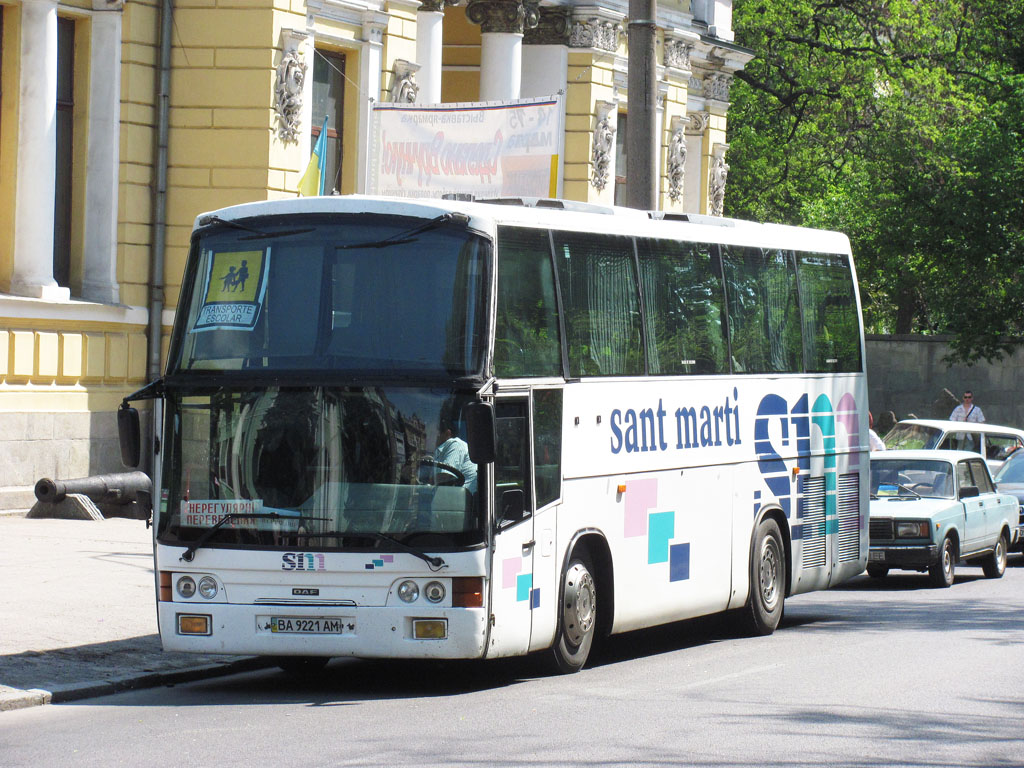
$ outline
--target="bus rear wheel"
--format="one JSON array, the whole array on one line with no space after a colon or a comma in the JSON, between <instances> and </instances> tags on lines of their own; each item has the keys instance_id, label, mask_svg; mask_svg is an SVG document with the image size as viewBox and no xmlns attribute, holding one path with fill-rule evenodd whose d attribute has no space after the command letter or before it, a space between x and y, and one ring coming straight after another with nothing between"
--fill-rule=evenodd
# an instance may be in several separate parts
<instances>
[{"instance_id":1,"label":"bus rear wheel","mask_svg":"<svg viewBox=\"0 0 1024 768\"><path fill-rule=\"evenodd\" d=\"M589 655L596 630L597 602L596 582L593 577L589 560L585 554L574 555L563 577L557 637L551 651L555 670L564 674L577 672L583 667Z\"/></svg>"},{"instance_id":2,"label":"bus rear wheel","mask_svg":"<svg viewBox=\"0 0 1024 768\"><path fill-rule=\"evenodd\" d=\"M786 563L781 533L778 524L772 518L764 518L756 528L750 566L750 596L740 615L743 627L747 633L757 636L764 636L772 634L781 620L784 604Z\"/></svg>"}]
</instances>

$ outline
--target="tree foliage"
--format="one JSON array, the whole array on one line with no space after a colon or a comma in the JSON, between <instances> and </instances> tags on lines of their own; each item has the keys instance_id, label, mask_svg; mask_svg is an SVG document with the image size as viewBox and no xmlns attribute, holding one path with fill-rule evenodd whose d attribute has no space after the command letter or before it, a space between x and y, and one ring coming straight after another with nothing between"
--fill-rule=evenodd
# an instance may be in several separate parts
<instances>
[{"instance_id":1,"label":"tree foliage","mask_svg":"<svg viewBox=\"0 0 1024 768\"><path fill-rule=\"evenodd\" d=\"M734 0L734 26L738 40L757 55L738 76L731 93L728 215L837 229L849 234L856 256L866 321L875 332L952 333L955 356L965 360L998 357L1024 339L1024 0Z\"/></svg>"}]
</instances>

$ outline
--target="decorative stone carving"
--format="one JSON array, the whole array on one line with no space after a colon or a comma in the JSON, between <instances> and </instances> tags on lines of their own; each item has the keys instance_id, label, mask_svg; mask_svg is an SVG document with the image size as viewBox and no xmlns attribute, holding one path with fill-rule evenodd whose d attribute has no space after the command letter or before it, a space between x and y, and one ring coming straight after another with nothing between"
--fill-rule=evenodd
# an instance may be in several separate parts
<instances>
[{"instance_id":1,"label":"decorative stone carving","mask_svg":"<svg viewBox=\"0 0 1024 768\"><path fill-rule=\"evenodd\" d=\"M708 76L704 78L703 88L705 97L720 101L728 102L731 84L733 78L729 75L719 73Z\"/></svg>"},{"instance_id":2,"label":"decorative stone carving","mask_svg":"<svg viewBox=\"0 0 1024 768\"><path fill-rule=\"evenodd\" d=\"M525 29L535 28L539 22L539 0L470 0L467 6L466 16L471 22L480 25L482 33L514 33L523 34Z\"/></svg>"},{"instance_id":3,"label":"decorative stone carving","mask_svg":"<svg viewBox=\"0 0 1024 768\"><path fill-rule=\"evenodd\" d=\"M599 191L603 191L607 184L609 177L609 172L615 148L616 120L616 110L615 105L608 102L604 102L598 105L595 128L593 132L591 160L592 166L591 185Z\"/></svg>"},{"instance_id":4,"label":"decorative stone carving","mask_svg":"<svg viewBox=\"0 0 1024 768\"><path fill-rule=\"evenodd\" d=\"M421 4L418 10L422 12L443 12L446 6L453 6L458 4L458 0L421 0Z\"/></svg>"},{"instance_id":5,"label":"decorative stone carving","mask_svg":"<svg viewBox=\"0 0 1024 768\"><path fill-rule=\"evenodd\" d=\"M695 96L699 96L703 94L704 88L704 82L699 76L691 75L688 79L687 86L689 94Z\"/></svg>"},{"instance_id":6,"label":"decorative stone carving","mask_svg":"<svg viewBox=\"0 0 1024 768\"><path fill-rule=\"evenodd\" d=\"M685 70L691 69L690 56L694 46L681 40L666 38L664 48L664 66Z\"/></svg>"},{"instance_id":7,"label":"decorative stone carving","mask_svg":"<svg viewBox=\"0 0 1024 768\"><path fill-rule=\"evenodd\" d=\"M585 21L575 21L570 32L569 43L570 47L579 48L594 48L605 51L614 52L618 49L622 25L618 23L593 17Z\"/></svg>"},{"instance_id":8,"label":"decorative stone carving","mask_svg":"<svg viewBox=\"0 0 1024 768\"><path fill-rule=\"evenodd\" d=\"M390 89L390 101L401 103L415 103L419 92L419 88L415 81L415 73L419 70L419 65L402 59L396 59L393 66L392 75L392 81Z\"/></svg>"},{"instance_id":9,"label":"decorative stone carving","mask_svg":"<svg viewBox=\"0 0 1024 768\"><path fill-rule=\"evenodd\" d=\"M707 130L710 120L710 113L706 112L694 112L688 114L685 119L684 129L687 134L694 135L701 135Z\"/></svg>"},{"instance_id":10,"label":"decorative stone carving","mask_svg":"<svg viewBox=\"0 0 1024 768\"><path fill-rule=\"evenodd\" d=\"M724 158L728 145L724 144L715 144L713 148L711 164L709 171L708 188L708 212L714 216L722 216L724 208L724 195L729 167Z\"/></svg>"},{"instance_id":11,"label":"decorative stone carving","mask_svg":"<svg viewBox=\"0 0 1024 768\"><path fill-rule=\"evenodd\" d=\"M285 50L277 69L275 92L275 110L278 123L278 136L283 142L297 141L300 127L300 115L302 104L302 98L307 66L297 49Z\"/></svg>"},{"instance_id":12,"label":"decorative stone carving","mask_svg":"<svg viewBox=\"0 0 1024 768\"><path fill-rule=\"evenodd\" d=\"M687 153L685 129L689 121L683 117L674 117L671 124L671 136L667 152L667 173L669 185L669 198L674 203L678 202L682 196L684 180L684 172Z\"/></svg>"},{"instance_id":13,"label":"decorative stone carving","mask_svg":"<svg viewBox=\"0 0 1024 768\"><path fill-rule=\"evenodd\" d=\"M552 7L541 7L539 11L539 21L537 27L524 30L524 44L537 45L568 45L571 16L571 12L568 8Z\"/></svg>"}]
</instances>

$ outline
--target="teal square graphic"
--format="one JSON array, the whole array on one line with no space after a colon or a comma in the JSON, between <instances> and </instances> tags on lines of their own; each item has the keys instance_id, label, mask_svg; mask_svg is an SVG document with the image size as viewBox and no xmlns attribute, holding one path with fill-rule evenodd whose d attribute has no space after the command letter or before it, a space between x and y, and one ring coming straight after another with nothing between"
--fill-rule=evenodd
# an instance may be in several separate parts
<instances>
[{"instance_id":1,"label":"teal square graphic","mask_svg":"<svg viewBox=\"0 0 1024 768\"><path fill-rule=\"evenodd\" d=\"M648 560L649 564L668 562L669 556L669 541L674 535L674 511L650 513L648 525L649 530L648 539Z\"/></svg>"},{"instance_id":2,"label":"teal square graphic","mask_svg":"<svg viewBox=\"0 0 1024 768\"><path fill-rule=\"evenodd\" d=\"M517 601L525 601L529 600L532 587L532 574L527 573L517 575Z\"/></svg>"}]
</instances>

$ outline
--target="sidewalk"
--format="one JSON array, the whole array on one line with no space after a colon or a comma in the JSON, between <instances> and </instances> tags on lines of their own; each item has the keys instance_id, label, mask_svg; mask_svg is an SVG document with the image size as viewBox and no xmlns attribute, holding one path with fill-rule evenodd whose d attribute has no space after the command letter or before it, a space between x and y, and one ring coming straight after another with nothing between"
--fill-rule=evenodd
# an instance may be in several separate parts
<instances>
[{"instance_id":1,"label":"sidewalk","mask_svg":"<svg viewBox=\"0 0 1024 768\"><path fill-rule=\"evenodd\" d=\"M100 521L33 519L0 514L0 711L107 694L120 690L156 686L265 666L266 661L242 657L163 653L157 633L151 532L142 521L113 518Z\"/></svg>"}]
</instances>

